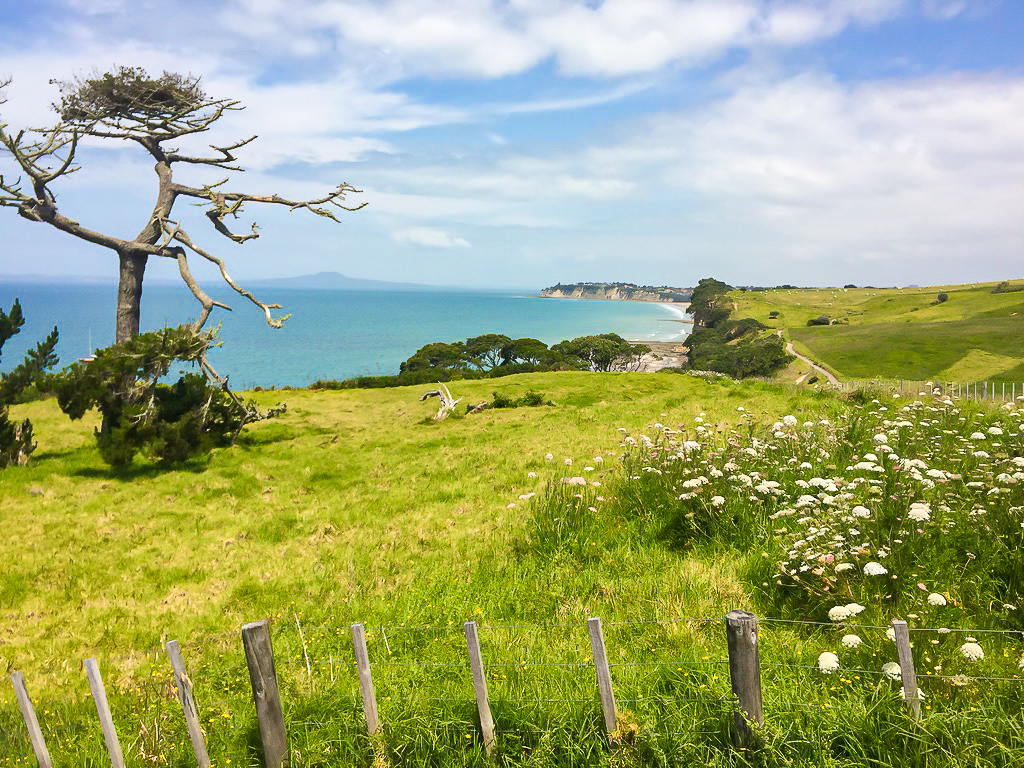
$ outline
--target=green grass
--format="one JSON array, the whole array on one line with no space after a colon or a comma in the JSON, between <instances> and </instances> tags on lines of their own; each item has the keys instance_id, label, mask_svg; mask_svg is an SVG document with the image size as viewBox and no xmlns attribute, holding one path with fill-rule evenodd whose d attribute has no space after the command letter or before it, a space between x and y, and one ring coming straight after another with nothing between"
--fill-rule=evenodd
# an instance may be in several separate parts
<instances>
[{"instance_id":1,"label":"green grass","mask_svg":"<svg viewBox=\"0 0 1024 768\"><path fill-rule=\"evenodd\" d=\"M59 766L104 765L106 759L80 662L99 656L129 765L189 765L187 735L172 695L163 641L181 641L216 766L258 765L255 721L238 631L243 622L270 617L295 765L485 765L460 627L466 620L478 621L502 752L508 764L541 766L738 764L728 744L731 707L721 616L733 608L770 608L749 563L769 544L755 517L730 539L687 540L680 527L652 527L647 495L630 495L621 468L623 434L658 436L656 424L688 429L723 447L782 417L839 423L857 409L830 395L761 384L670 375L563 373L453 384L452 391L469 403L539 391L553 406L488 411L439 423L429 420L436 407L417 399L425 387L363 391L260 393L261 402L288 401L284 417L255 425L233 448L216 450L209 459L167 471L141 462L115 473L100 462L88 423L68 423L50 401L17 407L14 414L33 418L39 446L30 466L0 474L6 536L0 540L0 668L24 671ZM812 668L826 638L790 625L766 623L762 642L767 723L764 764L903 765L1011 764L1021 756L1021 716L999 687L972 712L943 708L919 727L907 720L890 683L871 678L824 679ZM602 617L621 713L622 749L605 749L585 623L588 616ZM385 732L373 743L364 733L348 626L365 623ZM24 765L28 747L9 686L0 697L0 767ZM308 677L295 618L300 622L313 669ZM926 742L935 752L926 761L906 745ZM561 484L570 475L601 486ZM957 763L958 745L977 756Z\"/></svg>"},{"instance_id":2,"label":"green grass","mask_svg":"<svg viewBox=\"0 0 1024 768\"><path fill-rule=\"evenodd\" d=\"M775 290L764 292L734 292L738 316L750 316L784 332L815 358L844 377L856 379L887 378L960 380L1024 381L1024 348L1019 341L1024 335L1024 308L1019 293L992 294L993 283L980 285L878 290L857 289ZM824 314L842 325L807 327L807 320ZM935 302L939 292L948 293L949 300L940 304ZM773 311L781 314L775 320L768 317Z\"/></svg>"}]
</instances>

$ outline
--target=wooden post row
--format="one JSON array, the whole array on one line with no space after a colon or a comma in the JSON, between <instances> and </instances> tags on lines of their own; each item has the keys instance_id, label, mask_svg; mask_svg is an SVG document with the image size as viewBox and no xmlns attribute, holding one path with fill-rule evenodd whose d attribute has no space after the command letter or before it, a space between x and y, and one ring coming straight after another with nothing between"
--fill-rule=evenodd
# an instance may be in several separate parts
<instances>
[{"instance_id":1,"label":"wooden post row","mask_svg":"<svg viewBox=\"0 0 1024 768\"><path fill-rule=\"evenodd\" d=\"M907 622L898 619L891 622L894 630L905 702L914 720L921 720L921 701L919 697Z\"/></svg>"},{"instance_id":2,"label":"wooden post row","mask_svg":"<svg viewBox=\"0 0 1024 768\"><path fill-rule=\"evenodd\" d=\"M489 704L488 692L480 648L477 626L475 622L465 622L464 629L469 653L477 706L483 734L486 754L490 757L496 746L496 739L493 719Z\"/></svg>"},{"instance_id":3,"label":"wooden post row","mask_svg":"<svg viewBox=\"0 0 1024 768\"><path fill-rule=\"evenodd\" d=\"M279 688L267 621L260 621L245 625L242 629L242 638L257 715L266 768L281 768L289 763L289 746L285 728Z\"/></svg>"},{"instance_id":4,"label":"wooden post row","mask_svg":"<svg viewBox=\"0 0 1024 768\"><path fill-rule=\"evenodd\" d=\"M758 619L754 614L744 611L731 611L726 616L726 630L732 691L737 696L742 712L735 713L734 720L735 731L734 742L736 747L750 749L757 747L759 742L749 723L764 724L759 653Z\"/></svg>"},{"instance_id":5,"label":"wooden post row","mask_svg":"<svg viewBox=\"0 0 1024 768\"><path fill-rule=\"evenodd\" d=\"M364 627L362 624L355 624L351 627L364 711L368 731L370 735L375 734L379 727L379 718L376 697L369 660Z\"/></svg>"},{"instance_id":6,"label":"wooden post row","mask_svg":"<svg viewBox=\"0 0 1024 768\"><path fill-rule=\"evenodd\" d=\"M26 687L22 673L16 671L10 676L15 690L20 710L28 730L31 744L40 768L52 768L53 764L50 756L34 709Z\"/></svg>"},{"instance_id":7,"label":"wooden post row","mask_svg":"<svg viewBox=\"0 0 1024 768\"><path fill-rule=\"evenodd\" d=\"M111 714L103 683L97 661L94 657L84 662L92 694L97 710L107 748L113 768L125 768L125 762Z\"/></svg>"},{"instance_id":8,"label":"wooden post row","mask_svg":"<svg viewBox=\"0 0 1024 768\"><path fill-rule=\"evenodd\" d=\"M596 671L598 688L601 701L604 723L610 746L614 744L616 733L618 729L617 720L617 705L614 694L600 618L591 618L587 621Z\"/></svg>"},{"instance_id":9,"label":"wooden post row","mask_svg":"<svg viewBox=\"0 0 1024 768\"><path fill-rule=\"evenodd\" d=\"M199 768L210 768L211 764L200 724L197 708L192 691L192 683L186 672L178 641L172 640L166 646L171 663L174 678L190 738Z\"/></svg>"}]
</instances>

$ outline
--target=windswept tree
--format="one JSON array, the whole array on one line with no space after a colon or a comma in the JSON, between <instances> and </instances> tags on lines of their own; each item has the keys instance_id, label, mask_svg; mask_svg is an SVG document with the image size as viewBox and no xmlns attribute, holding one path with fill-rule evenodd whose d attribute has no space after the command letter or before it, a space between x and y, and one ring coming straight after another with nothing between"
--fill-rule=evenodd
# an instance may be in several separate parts
<instances>
[{"instance_id":1,"label":"windswept tree","mask_svg":"<svg viewBox=\"0 0 1024 768\"><path fill-rule=\"evenodd\" d=\"M175 173L182 165L241 172L235 153L255 139L256 135L224 146L210 145L209 151L191 155L171 146L210 129L224 114L241 109L237 101L207 96L198 77L167 73L152 78L143 69L122 67L113 72L56 83L62 98L53 106L58 118L53 127L14 131L0 120L0 142L17 168L16 175L0 175L0 207L12 207L26 220L44 224L114 252L120 260L116 318L116 341L122 344L138 334L143 281L150 257L175 259L182 279L201 306L192 330L199 332L215 307L231 308L211 298L193 276L188 259L196 258L213 263L231 289L260 308L271 326L280 327L284 319L272 313L281 307L261 300L237 284L229 275L223 260L202 245L171 213L181 197L206 207L205 215L216 232L237 244L259 237L255 223L247 233L231 231L227 222L241 216L245 203L266 203L309 212L338 222L337 212L357 210L344 204L346 194L358 191L345 182L316 200L292 200L275 195L257 195L225 188L228 180L193 187L178 180ZM152 212L132 240L97 231L69 217L60 207L53 186L79 169L77 157L83 138L135 143L154 160L155 196ZM199 363L208 376L220 380L203 355Z\"/></svg>"}]
</instances>

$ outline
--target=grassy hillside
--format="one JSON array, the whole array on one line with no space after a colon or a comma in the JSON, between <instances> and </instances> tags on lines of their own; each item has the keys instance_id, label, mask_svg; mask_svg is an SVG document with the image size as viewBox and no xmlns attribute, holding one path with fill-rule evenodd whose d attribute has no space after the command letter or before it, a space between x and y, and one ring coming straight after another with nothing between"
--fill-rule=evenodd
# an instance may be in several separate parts
<instances>
[{"instance_id":1,"label":"grassy hillside","mask_svg":"<svg viewBox=\"0 0 1024 768\"><path fill-rule=\"evenodd\" d=\"M977 608L1004 594L1003 575L983 576L1006 538L960 522L957 539L935 500L937 559L916 561L932 545L891 551L889 588L862 577L824 577L835 593L785 584L777 565L807 522L862 502L878 510L879 526L863 524L870 558L899 527L882 528L883 508L939 493L958 521L983 500L993 521L1024 504L1020 488L989 496L995 474L1022 453L1016 414L906 405L898 427L888 416L904 403L848 403L829 394L677 375L562 373L453 384L465 404L537 390L553 405L484 412L435 424L419 387L365 391L260 393L266 404L286 399L286 415L254 426L234 448L215 451L209 460L170 470L139 463L122 473L101 464L87 424L67 422L49 401L16 408L34 420L39 446L30 466L1 473L5 537L0 538L0 668L23 670L60 766L103 765L106 760L80 661L100 657L129 765L189 765L187 738L171 689L163 640L181 641L216 766L259 765L253 708L237 630L244 622L270 617L295 766L486 765L469 682L462 622L478 620L504 762L532 766L734 765L728 739L732 709L721 617L732 608L752 608L766 617L761 644L767 717L765 765L924 765L913 743L929 744L929 766L960 765L965 748L982 764L1012 764L1024 755L1024 718L1016 686L985 680L1017 678L1018 648L1000 634L985 635L986 665L969 669L952 643L924 652L919 669L980 676L964 691L940 679L924 682L933 716L917 727L905 717L893 683L877 670L893 653L883 629L892 616L921 610L924 623L1000 630L1012 619L1005 609ZM605 750L585 624L588 616L602 617L620 708L621 750ZM365 623L385 731L373 742L365 736L348 626ZM836 601L865 603L860 651L842 651L835 628L787 623L793 619L829 623L829 606ZM26 740L9 686L0 697L0 767L26 765ZM877 432L891 432L894 449L962 478L948 488L887 462ZM914 580L947 594L955 614L917 608L923 597ZM840 650L848 671L830 678L815 667L822 650ZM989 459L961 453L972 432L989 435ZM853 468L874 449L879 466ZM804 516L780 516L789 505Z\"/></svg>"},{"instance_id":2,"label":"grassy hillside","mask_svg":"<svg viewBox=\"0 0 1024 768\"><path fill-rule=\"evenodd\" d=\"M1024 292L992 294L994 284L899 289L775 290L764 292L734 292L739 316L751 316L775 328L782 329L802 349L846 378L892 378L958 380L1024 381ZM842 325L807 327L808 320L824 314ZM947 293L948 301L937 303L938 293Z\"/></svg>"}]
</instances>

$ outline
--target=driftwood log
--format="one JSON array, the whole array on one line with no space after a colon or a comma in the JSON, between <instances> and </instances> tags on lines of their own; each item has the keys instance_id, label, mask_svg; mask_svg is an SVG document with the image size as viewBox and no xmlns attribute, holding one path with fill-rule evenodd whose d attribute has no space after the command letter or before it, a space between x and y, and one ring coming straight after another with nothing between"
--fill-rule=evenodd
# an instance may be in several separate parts
<instances>
[{"instance_id":1,"label":"driftwood log","mask_svg":"<svg viewBox=\"0 0 1024 768\"><path fill-rule=\"evenodd\" d=\"M435 420L443 420L452 412L463 398L455 399L444 384L439 383L437 390L430 391L421 396L420 400L423 401L431 397L438 397L440 401L440 406L438 411L433 418Z\"/></svg>"}]
</instances>

